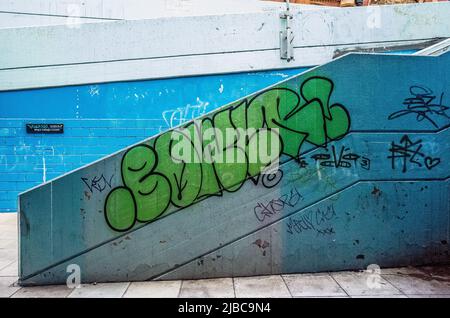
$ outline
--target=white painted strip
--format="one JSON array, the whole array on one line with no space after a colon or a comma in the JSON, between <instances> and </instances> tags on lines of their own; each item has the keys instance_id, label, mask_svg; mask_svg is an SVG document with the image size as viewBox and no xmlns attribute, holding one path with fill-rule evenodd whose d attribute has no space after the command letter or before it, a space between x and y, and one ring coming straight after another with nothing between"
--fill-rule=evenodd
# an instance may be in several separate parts
<instances>
[{"instance_id":1,"label":"white painted strip","mask_svg":"<svg viewBox=\"0 0 450 318\"><path fill-rule=\"evenodd\" d=\"M431 56L429 55L435 56L440 55L450 50L450 38L442 41L424 49L413 54L416 55L426 55Z\"/></svg>"},{"instance_id":2,"label":"white painted strip","mask_svg":"<svg viewBox=\"0 0 450 318\"><path fill-rule=\"evenodd\" d=\"M275 13L267 14L253 14L250 19L244 15L232 15L218 16L165 18L150 20L126 21L117 21L105 23L91 23L83 24L78 28L70 28L63 26L9 29L0 30L0 43L8 43L0 56L0 69L49 65L59 65L77 63L83 63L178 56L273 49L278 47L278 19Z\"/></svg>"},{"instance_id":3,"label":"white painted strip","mask_svg":"<svg viewBox=\"0 0 450 318\"><path fill-rule=\"evenodd\" d=\"M0 3L0 11L29 13L30 14L41 14L65 16L70 15L108 19L124 19L131 20L163 17L184 16L192 16L249 12L254 12L262 8L267 7L281 6L281 3L271 2L256 0L149 0L31 0L2 0Z\"/></svg>"},{"instance_id":4,"label":"white painted strip","mask_svg":"<svg viewBox=\"0 0 450 318\"><path fill-rule=\"evenodd\" d=\"M0 12L0 29L11 28L29 27L59 25L67 25L68 23L72 23L77 20L81 23L93 23L104 22L105 20L92 19L84 18L83 19L57 16L34 15L11 13Z\"/></svg>"},{"instance_id":5,"label":"white painted strip","mask_svg":"<svg viewBox=\"0 0 450 318\"><path fill-rule=\"evenodd\" d=\"M322 64L331 61L338 50L345 50L349 46L329 46L325 47L294 48L296 59L288 63L284 60L280 60L278 50L201 55L181 57L110 62L55 66L36 68L23 68L0 71L0 91L35 88L50 87L83 84L89 84L127 80L158 79L191 75L202 75L240 72L299 67L308 67ZM384 43L379 44L359 45L360 50L366 47L372 48L379 46L385 47ZM394 42L390 45L398 45L417 44L417 41Z\"/></svg>"}]
</instances>

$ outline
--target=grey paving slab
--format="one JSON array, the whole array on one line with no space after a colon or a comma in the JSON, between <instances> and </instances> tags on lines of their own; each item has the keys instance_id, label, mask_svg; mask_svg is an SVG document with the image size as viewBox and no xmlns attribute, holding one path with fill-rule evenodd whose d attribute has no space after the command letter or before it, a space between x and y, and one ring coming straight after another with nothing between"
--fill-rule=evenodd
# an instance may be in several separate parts
<instances>
[{"instance_id":1,"label":"grey paving slab","mask_svg":"<svg viewBox=\"0 0 450 318\"><path fill-rule=\"evenodd\" d=\"M361 296L351 296L351 298L409 298L405 295L400 295L401 294L397 295L379 295Z\"/></svg>"},{"instance_id":2,"label":"grey paving slab","mask_svg":"<svg viewBox=\"0 0 450 318\"><path fill-rule=\"evenodd\" d=\"M234 285L235 289L236 297L241 298L249 298L253 297L260 298L287 298L292 297L285 283L280 275L275 275L271 276L247 277L234 278Z\"/></svg>"},{"instance_id":3,"label":"grey paving slab","mask_svg":"<svg viewBox=\"0 0 450 318\"><path fill-rule=\"evenodd\" d=\"M87 284L83 284L78 288L74 288L72 292L67 296L70 298L121 298L125 293L130 283L128 281L124 283L109 283Z\"/></svg>"},{"instance_id":4,"label":"grey paving slab","mask_svg":"<svg viewBox=\"0 0 450 318\"><path fill-rule=\"evenodd\" d=\"M21 287L15 285L15 282L16 284L18 278L16 277L0 277L0 298L4 298L9 297L19 290L20 288Z\"/></svg>"},{"instance_id":5,"label":"grey paving slab","mask_svg":"<svg viewBox=\"0 0 450 318\"><path fill-rule=\"evenodd\" d=\"M16 261L4 259L0 259L0 271L4 268L11 264L15 262Z\"/></svg>"},{"instance_id":6,"label":"grey paving slab","mask_svg":"<svg viewBox=\"0 0 450 318\"><path fill-rule=\"evenodd\" d=\"M17 224L13 223L2 223L4 224L0 224L0 239L7 239L18 240L18 231Z\"/></svg>"},{"instance_id":7,"label":"grey paving slab","mask_svg":"<svg viewBox=\"0 0 450 318\"><path fill-rule=\"evenodd\" d=\"M406 295L406 297L411 298L450 298L450 294L446 295L434 294L432 295Z\"/></svg>"},{"instance_id":8,"label":"grey paving slab","mask_svg":"<svg viewBox=\"0 0 450 318\"><path fill-rule=\"evenodd\" d=\"M445 281L449 281L450 279L450 265L438 265L434 266L428 266L418 267L423 274L425 274L425 276L432 277L439 280ZM418 276L416 275L411 275L414 276Z\"/></svg>"},{"instance_id":9,"label":"grey paving slab","mask_svg":"<svg viewBox=\"0 0 450 318\"><path fill-rule=\"evenodd\" d=\"M18 257L18 251L14 249L0 249L0 260L5 261L5 262L9 261L14 262L12 261L17 261Z\"/></svg>"},{"instance_id":10,"label":"grey paving slab","mask_svg":"<svg viewBox=\"0 0 450 318\"><path fill-rule=\"evenodd\" d=\"M16 237L18 233L18 229L17 224L16 222L8 222L2 221L4 222L0 222L0 227L1 233L4 233L13 234L14 237ZM13 238L12 236L11 238Z\"/></svg>"},{"instance_id":11,"label":"grey paving slab","mask_svg":"<svg viewBox=\"0 0 450 318\"><path fill-rule=\"evenodd\" d=\"M18 276L18 261L13 261L8 265L0 270L0 277L5 276L11 276L15 277Z\"/></svg>"},{"instance_id":12,"label":"grey paving slab","mask_svg":"<svg viewBox=\"0 0 450 318\"><path fill-rule=\"evenodd\" d=\"M309 298L307 299L314 298L349 298L351 297L347 295L343 296L345 295L341 296L295 296L292 298Z\"/></svg>"},{"instance_id":13,"label":"grey paving slab","mask_svg":"<svg viewBox=\"0 0 450 318\"><path fill-rule=\"evenodd\" d=\"M395 295L402 294L402 292L393 286L380 275L371 275L365 272L336 272L330 274L337 282L346 292L349 296L365 296L388 295Z\"/></svg>"},{"instance_id":14,"label":"grey paving slab","mask_svg":"<svg viewBox=\"0 0 450 318\"><path fill-rule=\"evenodd\" d=\"M400 290L405 294L410 295L415 295L440 294L445 295L450 294L450 282L449 278L445 279L440 278L429 275L421 274L423 275L383 275L383 277Z\"/></svg>"},{"instance_id":15,"label":"grey paving slab","mask_svg":"<svg viewBox=\"0 0 450 318\"><path fill-rule=\"evenodd\" d=\"M49 286L23 287L11 296L13 298L65 298L73 291L64 285L51 285Z\"/></svg>"},{"instance_id":16,"label":"grey paving slab","mask_svg":"<svg viewBox=\"0 0 450 318\"><path fill-rule=\"evenodd\" d=\"M0 223L0 239L3 240L5 239L18 240L18 231L17 224L13 223Z\"/></svg>"},{"instance_id":17,"label":"grey paving slab","mask_svg":"<svg viewBox=\"0 0 450 318\"><path fill-rule=\"evenodd\" d=\"M213 298L231 298L235 297L232 278L221 278L219 279L213 279L191 280L187 280L182 282L181 288L180 292L179 297L184 298L198 298L202 297Z\"/></svg>"},{"instance_id":18,"label":"grey paving slab","mask_svg":"<svg viewBox=\"0 0 450 318\"><path fill-rule=\"evenodd\" d=\"M0 224L11 222L13 222L17 223L17 213L0 213Z\"/></svg>"},{"instance_id":19,"label":"grey paving slab","mask_svg":"<svg viewBox=\"0 0 450 318\"><path fill-rule=\"evenodd\" d=\"M384 268L380 269L380 274L383 275L396 275L400 274L403 275L411 275L423 274L423 273L420 268L414 267L400 267L398 268Z\"/></svg>"},{"instance_id":20,"label":"grey paving slab","mask_svg":"<svg viewBox=\"0 0 450 318\"><path fill-rule=\"evenodd\" d=\"M283 278L291 294L295 297L329 297L342 296L346 297L347 295L344 291L329 274L306 274L300 275L294 274L296 275L282 275Z\"/></svg>"},{"instance_id":21,"label":"grey paving slab","mask_svg":"<svg viewBox=\"0 0 450 318\"><path fill-rule=\"evenodd\" d=\"M17 213L0 213L0 248L4 248L7 243L3 241L18 241Z\"/></svg>"},{"instance_id":22,"label":"grey paving slab","mask_svg":"<svg viewBox=\"0 0 450 318\"><path fill-rule=\"evenodd\" d=\"M17 250L18 246L18 241L14 239L1 239L0 242L0 249L15 250Z\"/></svg>"},{"instance_id":23,"label":"grey paving slab","mask_svg":"<svg viewBox=\"0 0 450 318\"><path fill-rule=\"evenodd\" d=\"M180 292L181 285L181 281L150 281L148 282L132 282L128 288L124 296L126 298L177 298Z\"/></svg>"}]
</instances>

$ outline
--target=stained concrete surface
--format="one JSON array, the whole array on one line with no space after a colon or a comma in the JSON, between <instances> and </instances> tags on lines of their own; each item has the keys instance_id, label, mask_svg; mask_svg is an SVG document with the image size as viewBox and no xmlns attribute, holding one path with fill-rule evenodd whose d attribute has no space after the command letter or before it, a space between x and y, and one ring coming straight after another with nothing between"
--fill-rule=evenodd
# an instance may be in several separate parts
<instances>
[{"instance_id":1,"label":"stained concrete surface","mask_svg":"<svg viewBox=\"0 0 450 318\"><path fill-rule=\"evenodd\" d=\"M343 272L312 274L296 274L199 280L179 281L135 282L89 284L83 285L79 288L71 289L64 285L54 286L22 287L17 285L18 275L18 256L17 213L2 213L0 217L0 297L41 297L45 298L54 297L168 297L172 298L181 297L189 298L200 297L262 297L267 298L282 297L342 297L346 298L377 297L396 298L439 297L450 298L450 265L442 266L409 267L381 269L380 273L375 275L371 272Z\"/></svg>"}]
</instances>

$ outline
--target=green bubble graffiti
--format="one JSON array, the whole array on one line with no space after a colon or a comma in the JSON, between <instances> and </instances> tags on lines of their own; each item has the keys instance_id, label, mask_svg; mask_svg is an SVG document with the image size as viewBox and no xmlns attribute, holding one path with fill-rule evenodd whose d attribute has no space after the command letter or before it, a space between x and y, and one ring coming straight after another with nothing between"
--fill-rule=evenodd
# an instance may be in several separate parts
<instances>
[{"instance_id":1,"label":"green bubble graffiti","mask_svg":"<svg viewBox=\"0 0 450 318\"><path fill-rule=\"evenodd\" d=\"M212 151L205 141L199 146L192 142L192 156L194 160L189 162L172 160L172 152L177 143L173 138L173 131L166 132L155 138L152 146L142 144L131 148L123 156L121 166L123 185L115 188L107 195L105 203L105 216L107 224L115 231L126 231L132 228L136 222L149 222L161 216L171 205L177 208L187 207L204 198L216 195L220 196L223 191L232 192L239 190L248 178L256 183L263 168L273 162L249 162L248 157L258 135L267 134L272 138L278 138L281 145L279 153L275 154L272 159L276 160L282 153L295 159L300 153L301 146L305 141L317 146L322 146L329 142L343 137L350 129L350 115L342 104L330 104L330 99L333 89L333 81L322 77L311 77L303 82L300 88L300 94L288 88L273 88L219 110L210 115L185 125L180 140L185 139L192 141L208 128L213 128L225 134L226 129L254 129L254 136L239 136L208 155L216 155L219 151L225 156L242 156L247 159L242 162L225 163L221 162L208 162L202 159ZM247 138L243 144L239 138ZM275 128L278 134L271 133ZM271 186L277 185L275 181Z\"/></svg>"}]
</instances>

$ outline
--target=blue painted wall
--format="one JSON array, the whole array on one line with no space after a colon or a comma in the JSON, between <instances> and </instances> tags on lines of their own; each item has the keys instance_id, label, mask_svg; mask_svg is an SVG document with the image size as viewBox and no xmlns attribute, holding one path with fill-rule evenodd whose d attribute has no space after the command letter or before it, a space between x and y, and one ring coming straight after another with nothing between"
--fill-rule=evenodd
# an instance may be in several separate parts
<instances>
[{"instance_id":1,"label":"blue painted wall","mask_svg":"<svg viewBox=\"0 0 450 318\"><path fill-rule=\"evenodd\" d=\"M22 91L0 92L0 212L17 211L17 195L25 190L112 153L173 126L181 124L212 110L300 72L305 69L284 70L209 76L205 76L158 80L139 81L28 90ZM59 135L37 134L26 134L25 123L64 123L64 134Z\"/></svg>"}]
</instances>

